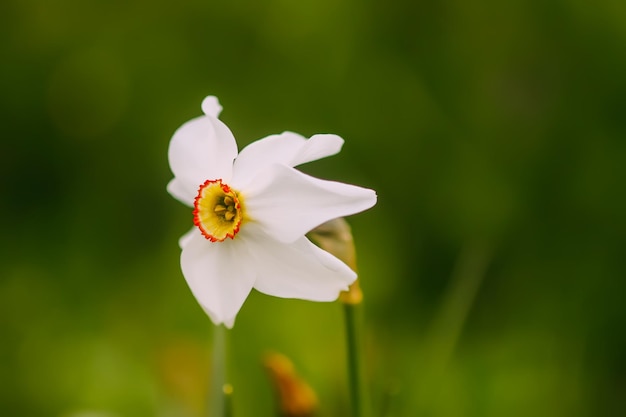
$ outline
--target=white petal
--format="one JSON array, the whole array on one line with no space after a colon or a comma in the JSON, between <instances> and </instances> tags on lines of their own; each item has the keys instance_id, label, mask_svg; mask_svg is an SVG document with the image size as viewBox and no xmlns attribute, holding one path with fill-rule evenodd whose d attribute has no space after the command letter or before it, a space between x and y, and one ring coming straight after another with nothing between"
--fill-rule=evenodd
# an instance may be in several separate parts
<instances>
[{"instance_id":1,"label":"white petal","mask_svg":"<svg viewBox=\"0 0 626 417\"><path fill-rule=\"evenodd\" d=\"M340 291L347 290L349 285L356 279L356 274L341 261L311 243L307 238L303 237L292 243L286 244L278 242L262 234L257 234L253 254L255 258L255 268L258 274L255 286L257 290L266 294L286 298L296 298L314 301L334 301L338 296Z\"/></svg>"},{"instance_id":2,"label":"white petal","mask_svg":"<svg viewBox=\"0 0 626 417\"><path fill-rule=\"evenodd\" d=\"M228 127L219 120L210 116L201 116L182 125L174 134L170 142L168 156L171 169L177 179L183 182L185 188L196 188L207 179L213 180L220 178L228 182L232 174L232 163L237 154L237 146L234 138Z\"/></svg>"},{"instance_id":3,"label":"white petal","mask_svg":"<svg viewBox=\"0 0 626 417\"><path fill-rule=\"evenodd\" d=\"M342 183L317 179L284 165L274 165L262 172L253 188L246 190L241 190L245 203L247 215L261 226L266 233L279 241L288 243L293 242L315 227L329 220L357 213L372 207L376 202L376 193L372 190Z\"/></svg>"},{"instance_id":4,"label":"white petal","mask_svg":"<svg viewBox=\"0 0 626 417\"><path fill-rule=\"evenodd\" d=\"M338 153L344 142L338 135L324 134L314 135L308 140L296 133L290 132L285 132L279 135L272 135L254 142L244 148L237 157L234 164L233 185L240 188L245 187L261 171L276 163L292 167Z\"/></svg>"},{"instance_id":5,"label":"white petal","mask_svg":"<svg viewBox=\"0 0 626 417\"><path fill-rule=\"evenodd\" d=\"M304 146L295 154L289 166L295 167L301 164L313 161L339 153L344 143L343 139L337 135L331 134L317 134L308 139Z\"/></svg>"},{"instance_id":6,"label":"white petal","mask_svg":"<svg viewBox=\"0 0 626 417\"><path fill-rule=\"evenodd\" d=\"M191 239L196 233L201 234L198 228L194 226L189 230L189 231L179 238L178 244L181 249L185 247L190 241Z\"/></svg>"},{"instance_id":7,"label":"white petal","mask_svg":"<svg viewBox=\"0 0 626 417\"><path fill-rule=\"evenodd\" d=\"M246 245L236 240L228 240L215 244L205 239L200 233L192 235L183 248L181 259L181 265L184 277L197 300L215 324L224 323L228 327L232 327L234 320L242 305L254 285L255 272L248 262L241 260L249 257Z\"/></svg>"},{"instance_id":8,"label":"white petal","mask_svg":"<svg viewBox=\"0 0 626 417\"><path fill-rule=\"evenodd\" d=\"M190 183L182 181L174 177L167 185L167 190L171 195L184 204L192 208L195 197L198 192L198 186L192 188Z\"/></svg>"},{"instance_id":9,"label":"white petal","mask_svg":"<svg viewBox=\"0 0 626 417\"><path fill-rule=\"evenodd\" d=\"M217 119L223 108L218 101L217 97L213 96L207 96L203 101L201 106L202 110L207 116L211 116Z\"/></svg>"}]
</instances>

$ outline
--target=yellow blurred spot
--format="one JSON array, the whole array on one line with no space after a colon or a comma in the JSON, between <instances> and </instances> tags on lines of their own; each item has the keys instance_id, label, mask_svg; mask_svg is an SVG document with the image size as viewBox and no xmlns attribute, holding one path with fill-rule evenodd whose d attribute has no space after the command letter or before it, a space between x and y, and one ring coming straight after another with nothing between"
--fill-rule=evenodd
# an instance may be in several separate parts
<instances>
[{"instance_id":1,"label":"yellow blurred spot","mask_svg":"<svg viewBox=\"0 0 626 417\"><path fill-rule=\"evenodd\" d=\"M296 374L293 364L287 357L279 353L269 353L265 355L263 362L274 384L278 399L281 415L285 417L310 417L314 415L318 405L317 396L310 386Z\"/></svg>"},{"instance_id":2,"label":"yellow blurred spot","mask_svg":"<svg viewBox=\"0 0 626 417\"><path fill-rule=\"evenodd\" d=\"M210 367L207 357L205 348L193 340L180 338L176 338L171 340L157 352L157 361L158 381L164 397L192 415L198 415L205 411L206 394L208 390L208 371Z\"/></svg>"}]
</instances>

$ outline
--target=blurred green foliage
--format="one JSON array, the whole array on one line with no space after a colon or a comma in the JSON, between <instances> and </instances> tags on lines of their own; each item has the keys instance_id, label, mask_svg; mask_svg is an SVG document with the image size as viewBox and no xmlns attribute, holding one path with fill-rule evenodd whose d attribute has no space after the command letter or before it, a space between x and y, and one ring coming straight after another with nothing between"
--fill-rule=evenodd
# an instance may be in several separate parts
<instances>
[{"instance_id":1,"label":"blurred green foliage","mask_svg":"<svg viewBox=\"0 0 626 417\"><path fill-rule=\"evenodd\" d=\"M217 94L225 108L222 116L242 145L269 134L289 130L308 135L330 131L346 138L343 154L302 167L309 173L375 188L380 196L376 208L352 218L366 305L368 367L376 416L616 416L626 408L626 192L626 3L612 0L412 1L208 1L4 0L0 6L0 107L3 131L0 158L1 225L0 302L0 416L203 416L210 366L211 324L191 295L179 270L177 238L190 227L190 212L164 192L168 181L167 148L172 132L185 121L200 114L200 102L205 95ZM287 354L320 396L322 416L347 415L347 399L341 310L338 305L276 299L253 292L240 313L229 343L235 416L274 416L272 392L259 360L268 348Z\"/></svg>"}]
</instances>

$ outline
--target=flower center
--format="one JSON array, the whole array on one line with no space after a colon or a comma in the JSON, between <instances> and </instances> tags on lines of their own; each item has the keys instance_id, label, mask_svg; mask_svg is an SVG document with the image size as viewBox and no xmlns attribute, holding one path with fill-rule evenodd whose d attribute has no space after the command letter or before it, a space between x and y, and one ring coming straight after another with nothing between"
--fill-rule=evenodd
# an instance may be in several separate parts
<instances>
[{"instance_id":1,"label":"flower center","mask_svg":"<svg viewBox=\"0 0 626 417\"><path fill-rule=\"evenodd\" d=\"M194 201L194 208L193 213L194 219L194 223L200 230L205 238L213 242L220 242L228 238L233 239L238 232L242 221L244 212L241 197L227 185L222 183L221 179L215 180L207 180L199 187L198 194Z\"/></svg>"}]
</instances>

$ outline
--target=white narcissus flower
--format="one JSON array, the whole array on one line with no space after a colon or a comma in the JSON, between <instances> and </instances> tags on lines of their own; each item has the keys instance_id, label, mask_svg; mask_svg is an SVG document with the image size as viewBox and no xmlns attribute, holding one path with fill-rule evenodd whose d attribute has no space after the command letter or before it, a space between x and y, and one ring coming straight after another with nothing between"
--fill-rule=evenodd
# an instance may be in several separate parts
<instances>
[{"instance_id":1,"label":"white narcissus flower","mask_svg":"<svg viewBox=\"0 0 626 417\"><path fill-rule=\"evenodd\" d=\"M315 301L332 301L356 279L356 274L341 261L311 243L305 236L307 232L328 220L357 213L373 206L377 202L374 190L312 177L292 167L338 153L344 142L339 136L327 134L315 135L308 139L291 132L268 136L249 145L239 152L231 130L217 118L222 109L216 97L209 96L202 103L203 115L184 124L174 133L169 146L169 161L174 177L167 187L170 194L193 209L194 228L180 239L182 272L193 294L214 323L232 327L237 314L252 288L269 295Z\"/></svg>"}]
</instances>

